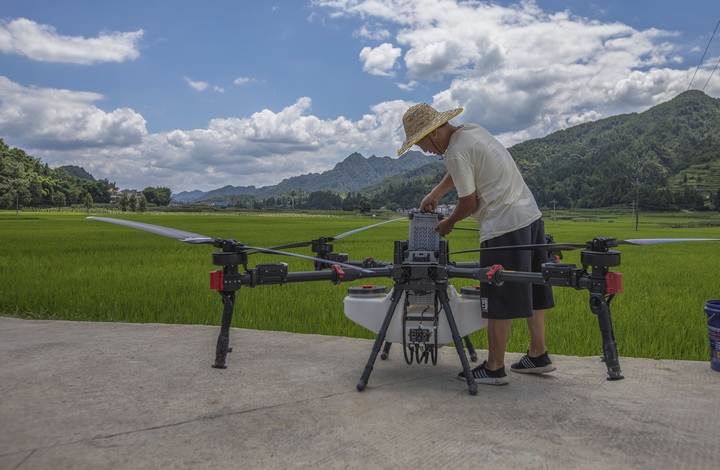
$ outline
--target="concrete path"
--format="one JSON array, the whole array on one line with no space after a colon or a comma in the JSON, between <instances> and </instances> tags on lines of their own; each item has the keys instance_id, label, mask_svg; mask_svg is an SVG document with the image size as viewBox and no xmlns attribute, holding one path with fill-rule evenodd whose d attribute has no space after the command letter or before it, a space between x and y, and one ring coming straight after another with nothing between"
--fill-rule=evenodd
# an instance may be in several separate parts
<instances>
[{"instance_id":1,"label":"concrete path","mask_svg":"<svg viewBox=\"0 0 720 470\"><path fill-rule=\"evenodd\" d=\"M370 353L372 340L233 329L227 370L211 369L218 327L139 324L32 321L0 317L0 469L97 469L216 468L233 469L276 468L425 468L616 469L720 468L720 373L711 370L708 362L673 361L620 358L624 380L609 382L599 357L552 356L559 370L546 376L510 375L511 383L503 387L480 386L476 396L470 396L465 383L455 379L461 366L454 348L442 347L437 365L407 365L397 344L387 361L378 359L366 390L359 393L355 387ZM520 355L508 354L508 365Z\"/></svg>"}]
</instances>

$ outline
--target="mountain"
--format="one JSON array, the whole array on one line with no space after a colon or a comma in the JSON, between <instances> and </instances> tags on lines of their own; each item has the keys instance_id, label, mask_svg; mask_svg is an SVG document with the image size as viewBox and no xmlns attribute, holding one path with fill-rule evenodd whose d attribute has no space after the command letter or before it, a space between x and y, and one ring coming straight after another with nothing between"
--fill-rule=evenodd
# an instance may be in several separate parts
<instances>
[{"instance_id":1,"label":"mountain","mask_svg":"<svg viewBox=\"0 0 720 470\"><path fill-rule=\"evenodd\" d=\"M376 184L389 177L406 173L421 167L429 162L429 158L421 152L410 151L397 158L372 156L367 159L359 153L352 153L332 169L321 173L314 173L297 176L285 179L276 185L257 188L253 186L227 186L206 192L195 191L189 192L181 192L173 196L175 200L183 202L191 202L235 195L254 195L261 199L289 192L296 188L308 193L320 190L332 190L341 193L352 191L358 191L368 186Z\"/></svg>"},{"instance_id":2,"label":"mountain","mask_svg":"<svg viewBox=\"0 0 720 470\"><path fill-rule=\"evenodd\" d=\"M203 191L199 190L195 190L191 191L184 191L177 194L172 194L172 199L181 202L187 203L195 201L201 199L204 193Z\"/></svg>"},{"instance_id":3,"label":"mountain","mask_svg":"<svg viewBox=\"0 0 720 470\"><path fill-rule=\"evenodd\" d=\"M70 176L85 180L94 181L96 180L91 174L87 172L84 168L72 165L62 166L57 169L66 171L68 174Z\"/></svg>"},{"instance_id":4,"label":"mountain","mask_svg":"<svg viewBox=\"0 0 720 470\"><path fill-rule=\"evenodd\" d=\"M605 207L615 205L630 205L639 197L642 206L649 209L706 208L709 202L720 208L720 99L712 98L699 90L683 92L671 100L642 112L620 115L582 124L514 145L509 149L540 206L552 206L554 201L562 207ZM286 179L277 185L262 188L229 186L205 193L180 193L174 197L179 200L192 201L236 194L256 195L260 199L298 189L308 192L328 189L343 193L360 191L365 196L372 198L374 207L418 199L444 171L444 164L419 152L411 151L397 159L372 157L366 158L355 152L330 170L320 174L307 174Z\"/></svg>"},{"instance_id":5,"label":"mountain","mask_svg":"<svg viewBox=\"0 0 720 470\"><path fill-rule=\"evenodd\" d=\"M615 116L562 130L542 138L530 140L517 144L509 149L540 205L549 206L554 201L565 207L605 207L617 204L630 204L638 194L647 207L664 209L671 205L682 206L692 200L691 206L699 208L720 189L720 99L711 98L699 90L683 92L671 100L642 112Z\"/></svg>"}]
</instances>

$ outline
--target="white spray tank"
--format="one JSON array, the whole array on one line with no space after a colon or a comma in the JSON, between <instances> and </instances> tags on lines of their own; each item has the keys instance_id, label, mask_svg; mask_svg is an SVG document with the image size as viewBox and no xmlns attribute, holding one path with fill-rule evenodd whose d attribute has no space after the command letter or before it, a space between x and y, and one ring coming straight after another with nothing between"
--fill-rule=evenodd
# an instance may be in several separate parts
<instances>
[{"instance_id":1,"label":"white spray tank","mask_svg":"<svg viewBox=\"0 0 720 470\"><path fill-rule=\"evenodd\" d=\"M388 293L386 286L351 286L344 300L344 313L349 319L375 333L379 333L381 327L391 305L392 289ZM448 285L447 290L449 304L461 338L487 326L487 320L481 317L481 309L480 290L479 286L472 286L462 287L459 295L454 286ZM407 335L410 329L417 328L422 322L424 327L432 327L433 321L434 305L413 304L408 307L408 312L414 317L420 316L422 311L428 311L427 320L421 321L407 321L403 333L403 308L404 302L399 302L394 313L385 338L387 342L396 343L403 343L403 335L409 343ZM439 344L447 344L453 342L452 334L444 311L440 311L436 333Z\"/></svg>"}]
</instances>

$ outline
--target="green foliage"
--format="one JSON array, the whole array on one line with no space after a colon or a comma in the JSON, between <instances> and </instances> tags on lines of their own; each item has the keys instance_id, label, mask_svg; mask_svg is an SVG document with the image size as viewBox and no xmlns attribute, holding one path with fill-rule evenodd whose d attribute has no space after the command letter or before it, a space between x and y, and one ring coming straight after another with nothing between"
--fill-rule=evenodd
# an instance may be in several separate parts
<instances>
[{"instance_id":1,"label":"green foliage","mask_svg":"<svg viewBox=\"0 0 720 470\"><path fill-rule=\"evenodd\" d=\"M155 204L159 206L168 206L171 201L171 196L172 192L170 188L164 187L147 187L142 190L143 195L146 199L147 203Z\"/></svg>"},{"instance_id":2,"label":"green foliage","mask_svg":"<svg viewBox=\"0 0 720 470\"><path fill-rule=\"evenodd\" d=\"M0 138L0 209L7 209L19 206L47 207L49 206L62 207L73 204L83 204L86 196L91 195L95 203L110 203L110 190L115 188L114 183L110 183L107 179L96 181L83 170L76 167L63 167L56 169L51 169L39 159L27 155L23 150L15 148L11 149ZM73 176L80 173L81 177Z\"/></svg>"},{"instance_id":3,"label":"green foliage","mask_svg":"<svg viewBox=\"0 0 720 470\"><path fill-rule=\"evenodd\" d=\"M304 208L316 210L340 210L342 207L342 200L340 196L337 192L329 190L323 190L310 193L308 200Z\"/></svg>"},{"instance_id":4,"label":"green foliage","mask_svg":"<svg viewBox=\"0 0 720 470\"><path fill-rule=\"evenodd\" d=\"M95 181L95 178L91 174L87 172L84 168L72 165L63 166L58 169L65 171L68 175L79 179L83 179L91 181Z\"/></svg>"},{"instance_id":5,"label":"green foliage","mask_svg":"<svg viewBox=\"0 0 720 470\"><path fill-rule=\"evenodd\" d=\"M258 206L270 209L297 209L307 207L309 196L306 192L300 189L293 189L292 191L282 194L268 197L261 203L256 196L246 195L237 195L230 198L231 202L234 200L237 201L234 205L245 208L252 208Z\"/></svg>"},{"instance_id":6,"label":"green foliage","mask_svg":"<svg viewBox=\"0 0 720 470\"><path fill-rule=\"evenodd\" d=\"M122 212L126 212L130 206L130 198L128 198L126 194L122 194L118 202L122 211Z\"/></svg>"},{"instance_id":7,"label":"green foliage","mask_svg":"<svg viewBox=\"0 0 720 470\"><path fill-rule=\"evenodd\" d=\"M369 200L364 195L359 192L348 192L342 202L342 211L352 211L369 212L371 209L371 204Z\"/></svg>"},{"instance_id":8,"label":"green foliage","mask_svg":"<svg viewBox=\"0 0 720 470\"><path fill-rule=\"evenodd\" d=\"M85 197L84 204L83 204L86 209L88 214L89 214L90 210L93 206L93 199L91 195L92 194L87 193Z\"/></svg>"},{"instance_id":9,"label":"green foliage","mask_svg":"<svg viewBox=\"0 0 720 470\"><path fill-rule=\"evenodd\" d=\"M138 199L134 196L132 196L128 198L128 205L130 209L132 212L136 212L138 207Z\"/></svg>"}]
</instances>

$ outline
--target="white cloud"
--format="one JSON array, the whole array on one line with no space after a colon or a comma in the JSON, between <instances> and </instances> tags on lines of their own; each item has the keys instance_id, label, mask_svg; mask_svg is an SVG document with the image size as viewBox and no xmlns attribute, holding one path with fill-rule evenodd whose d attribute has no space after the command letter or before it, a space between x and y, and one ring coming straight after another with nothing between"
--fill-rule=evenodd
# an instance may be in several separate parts
<instances>
[{"instance_id":1,"label":"white cloud","mask_svg":"<svg viewBox=\"0 0 720 470\"><path fill-rule=\"evenodd\" d=\"M0 75L0 128L5 136L21 138L35 147L44 148L62 148L71 149L131 145L140 143L147 132L144 118L129 108L119 108L107 113L93 104L103 99L102 95L96 93L46 88L24 87Z\"/></svg>"},{"instance_id":2,"label":"white cloud","mask_svg":"<svg viewBox=\"0 0 720 470\"><path fill-rule=\"evenodd\" d=\"M391 38L391 32L381 26L364 24L358 30L353 33L354 37L378 41L383 41Z\"/></svg>"},{"instance_id":3,"label":"white cloud","mask_svg":"<svg viewBox=\"0 0 720 470\"><path fill-rule=\"evenodd\" d=\"M418 82L414 80L412 80L406 83L397 83L398 88L405 91L410 91L414 90L417 86Z\"/></svg>"},{"instance_id":4,"label":"white cloud","mask_svg":"<svg viewBox=\"0 0 720 470\"><path fill-rule=\"evenodd\" d=\"M107 178L123 187L167 186L176 191L195 189L211 190L228 184L265 186L295 175L326 171L338 161L356 150L368 155L389 155L398 145L396 127L409 103L400 101L384 103L375 106L356 123L344 117L324 120L310 114L311 100L305 97L277 112L265 109L243 118L220 118L211 120L206 128L147 134L144 117L129 108L121 108L105 113L94 104L104 99L101 94L57 89L24 87L0 75L0 127L7 145L20 147L53 166L70 165L82 166L99 178Z\"/></svg>"},{"instance_id":5,"label":"white cloud","mask_svg":"<svg viewBox=\"0 0 720 470\"><path fill-rule=\"evenodd\" d=\"M322 172L332 167L338 159L360 150L364 154L388 155L385 143L394 139L397 125L408 104L404 102L385 103L372 108L372 112L355 123L341 116L331 120L323 120L308 114L311 104L310 98L302 98L278 112L265 109L245 118L213 119L206 128L149 135L138 148L144 162L142 172L156 180L173 175L166 184L173 188L191 189L195 188L212 189L228 184L261 186L278 183L282 179L312 172ZM378 148L368 148L368 142L379 142ZM233 175L229 182L228 175Z\"/></svg>"},{"instance_id":6,"label":"white cloud","mask_svg":"<svg viewBox=\"0 0 720 470\"><path fill-rule=\"evenodd\" d=\"M188 85L192 88L198 91L203 91L209 87L209 85L207 82L199 81L194 81L188 77L184 77Z\"/></svg>"},{"instance_id":7,"label":"white cloud","mask_svg":"<svg viewBox=\"0 0 720 470\"><path fill-rule=\"evenodd\" d=\"M79 36L68 36L59 34L52 26L39 24L31 20L19 18L8 22L0 22L0 51L9 54L16 54L25 56L32 60L44 62L58 62L88 65L99 62L122 62L135 59L139 56L139 43L143 36L143 31L139 30L132 32L104 32L94 38L86 38Z\"/></svg>"},{"instance_id":8,"label":"white cloud","mask_svg":"<svg viewBox=\"0 0 720 470\"><path fill-rule=\"evenodd\" d=\"M253 81L254 81L252 78L248 77L239 77L235 79L233 83L236 85L244 85Z\"/></svg>"},{"instance_id":9,"label":"white cloud","mask_svg":"<svg viewBox=\"0 0 720 470\"><path fill-rule=\"evenodd\" d=\"M394 75L393 69L402 52L400 48L397 48L388 43L384 43L375 48L366 47L362 49L359 56L363 64L363 70L373 75L390 76Z\"/></svg>"},{"instance_id":10,"label":"white cloud","mask_svg":"<svg viewBox=\"0 0 720 470\"><path fill-rule=\"evenodd\" d=\"M364 47L361 53L367 74L390 76L403 72L406 79L399 87L406 90L416 89L418 82L450 84L436 86L432 101L439 107L461 106L467 109L461 119L482 123L498 134L515 137L511 139L537 137L585 119L595 119L631 110L641 111L686 90L691 73L673 67L679 60L674 46L668 42L677 33L653 29L641 31L620 23L604 23L573 15L570 11L548 14L532 0L506 6L493 3L440 0L314 0L314 5L328 9L331 18L348 17L357 18L368 31L378 22L395 31L394 37L376 48ZM400 62L387 53L401 48L406 51Z\"/></svg>"}]
</instances>

